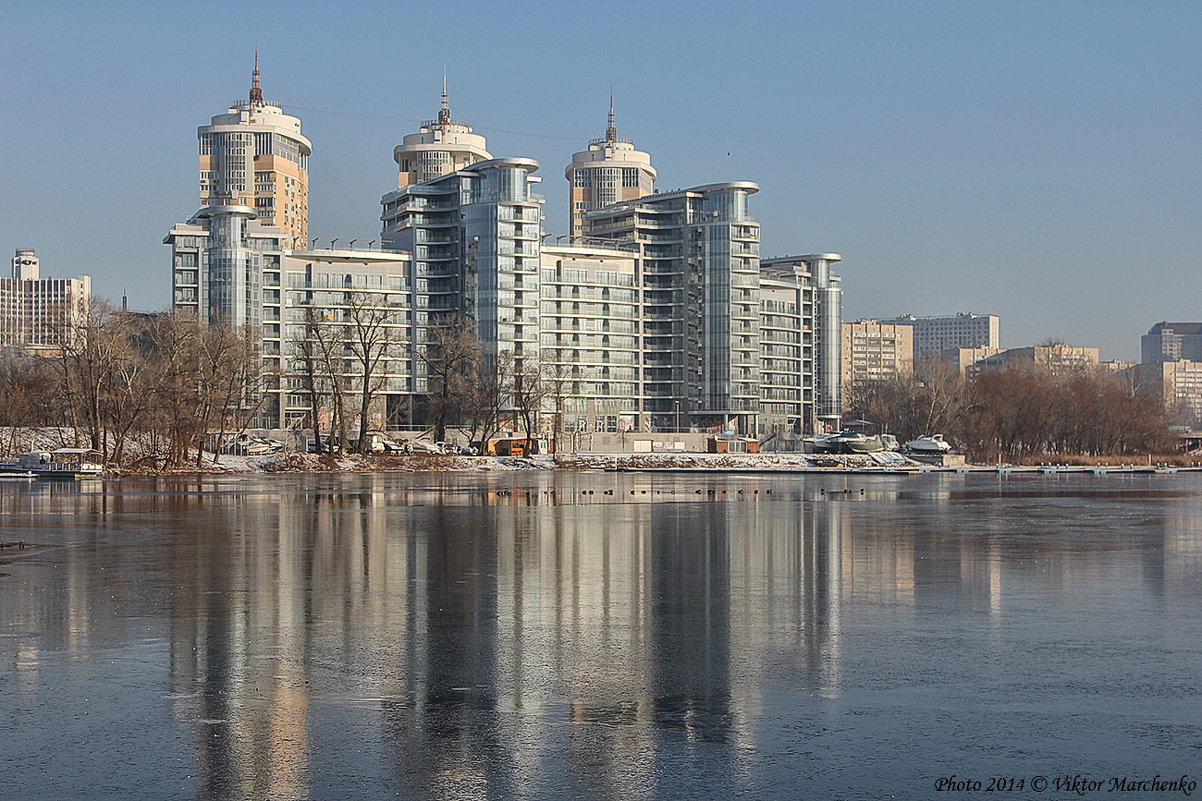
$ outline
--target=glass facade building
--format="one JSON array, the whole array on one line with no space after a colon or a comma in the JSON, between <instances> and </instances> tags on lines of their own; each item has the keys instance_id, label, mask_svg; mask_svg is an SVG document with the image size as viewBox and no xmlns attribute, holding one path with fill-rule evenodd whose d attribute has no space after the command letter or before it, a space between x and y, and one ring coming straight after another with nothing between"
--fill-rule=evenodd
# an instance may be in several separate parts
<instances>
[{"instance_id":1,"label":"glass facade building","mask_svg":"<svg viewBox=\"0 0 1202 801\"><path fill-rule=\"evenodd\" d=\"M759 225L749 214L748 197L759 189L753 182L732 182L655 195L612 205L585 216L585 241L636 246L640 261L638 274L643 306L641 323L644 409L654 430L674 427L678 416L692 426L754 432L759 411Z\"/></svg>"},{"instance_id":2,"label":"glass facade building","mask_svg":"<svg viewBox=\"0 0 1202 801\"><path fill-rule=\"evenodd\" d=\"M536 160L521 158L487 160L435 179L386 194L382 199L382 240L388 250L412 253L415 307L419 325L447 324L462 316L473 319L485 350L493 355L506 352L529 363L538 364L539 288L542 197L532 190L538 184Z\"/></svg>"}]
</instances>

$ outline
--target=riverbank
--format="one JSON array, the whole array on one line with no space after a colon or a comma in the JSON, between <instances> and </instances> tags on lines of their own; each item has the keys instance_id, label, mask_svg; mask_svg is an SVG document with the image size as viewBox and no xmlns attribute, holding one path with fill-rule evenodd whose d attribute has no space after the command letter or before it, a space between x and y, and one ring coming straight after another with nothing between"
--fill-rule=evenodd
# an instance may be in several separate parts
<instances>
[{"instance_id":1,"label":"riverbank","mask_svg":"<svg viewBox=\"0 0 1202 801\"><path fill-rule=\"evenodd\" d=\"M632 472L657 471L690 472L801 473L877 473L900 474L951 473L1006 473L1079 474L1193 472L1202 471L1199 465L1109 463L1077 464L933 466L897 455L885 465L868 455L746 454L717 454L699 453L677 454L583 453L518 457L373 454L315 455L295 451L263 456L221 456L215 463L208 454L200 467L123 469L111 473L117 477L204 474L341 473L370 472L506 472L528 470L609 471Z\"/></svg>"}]
</instances>

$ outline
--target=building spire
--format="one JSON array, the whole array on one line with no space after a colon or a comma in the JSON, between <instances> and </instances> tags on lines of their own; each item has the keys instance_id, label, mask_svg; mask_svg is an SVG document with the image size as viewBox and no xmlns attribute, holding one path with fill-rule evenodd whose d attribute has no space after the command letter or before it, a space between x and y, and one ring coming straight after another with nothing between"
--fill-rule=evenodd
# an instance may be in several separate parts
<instances>
[{"instance_id":1,"label":"building spire","mask_svg":"<svg viewBox=\"0 0 1202 801\"><path fill-rule=\"evenodd\" d=\"M255 64L252 76L252 85L249 96L250 103L254 105L261 105L264 103L262 91L260 87L260 74L258 66L258 55L256 46L255 55Z\"/></svg>"},{"instance_id":2,"label":"building spire","mask_svg":"<svg viewBox=\"0 0 1202 801\"><path fill-rule=\"evenodd\" d=\"M611 85L609 114L605 137L607 141L615 141L617 138L614 118L613 89Z\"/></svg>"},{"instance_id":3,"label":"building spire","mask_svg":"<svg viewBox=\"0 0 1202 801\"><path fill-rule=\"evenodd\" d=\"M438 118L439 124L446 124L450 122L451 118L448 101L446 69L444 65L443 85L442 89L441 102Z\"/></svg>"}]
</instances>

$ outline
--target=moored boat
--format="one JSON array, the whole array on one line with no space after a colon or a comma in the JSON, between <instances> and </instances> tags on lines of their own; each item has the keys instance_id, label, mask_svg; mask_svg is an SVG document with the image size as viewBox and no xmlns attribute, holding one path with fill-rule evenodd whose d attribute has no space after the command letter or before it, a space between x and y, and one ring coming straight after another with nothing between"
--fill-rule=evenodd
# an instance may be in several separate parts
<instances>
[{"instance_id":1,"label":"moored boat","mask_svg":"<svg viewBox=\"0 0 1202 801\"><path fill-rule=\"evenodd\" d=\"M72 479L91 476L101 476L104 471L101 454L95 450L74 448L62 448L52 451L34 451L20 455L16 461L0 463L0 472L21 475L31 475L41 478L61 478Z\"/></svg>"},{"instance_id":2,"label":"moored boat","mask_svg":"<svg viewBox=\"0 0 1202 801\"><path fill-rule=\"evenodd\" d=\"M937 454L946 453L951 450L951 445L945 441L942 434L934 434L916 438L906 443L906 449L914 453L931 454Z\"/></svg>"}]
</instances>

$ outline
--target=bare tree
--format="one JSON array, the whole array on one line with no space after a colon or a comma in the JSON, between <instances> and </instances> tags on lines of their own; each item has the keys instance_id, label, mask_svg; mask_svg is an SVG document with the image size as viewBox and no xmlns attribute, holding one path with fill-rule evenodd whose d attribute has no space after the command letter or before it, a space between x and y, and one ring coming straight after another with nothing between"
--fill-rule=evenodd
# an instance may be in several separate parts
<instances>
[{"instance_id":1,"label":"bare tree","mask_svg":"<svg viewBox=\"0 0 1202 801\"><path fill-rule=\"evenodd\" d=\"M552 437L551 447L553 452L558 453L559 449L558 436L563 430L566 403L570 378L567 366L561 362L543 366L545 394L553 404Z\"/></svg>"},{"instance_id":2,"label":"bare tree","mask_svg":"<svg viewBox=\"0 0 1202 801\"><path fill-rule=\"evenodd\" d=\"M257 338L252 330L237 331L227 325L216 325L204 330L200 337L199 391L200 418L218 431L214 446L215 462L219 459L226 432L237 427L239 435L243 432L254 413L261 405L264 395L260 381L263 377L261 369ZM198 447L197 461L199 466L203 451Z\"/></svg>"},{"instance_id":3,"label":"bare tree","mask_svg":"<svg viewBox=\"0 0 1202 801\"><path fill-rule=\"evenodd\" d=\"M509 351L504 351L496 356L479 358L476 363L471 385L466 393L464 410L470 427L470 442L480 442L480 453L486 452L488 441L499 431L501 418L511 393L513 362Z\"/></svg>"},{"instance_id":4,"label":"bare tree","mask_svg":"<svg viewBox=\"0 0 1202 801\"><path fill-rule=\"evenodd\" d=\"M39 357L25 355L16 350L0 351L0 399L0 427L7 429L7 440L0 445L0 453L15 455L20 452L19 433L20 429L48 425L61 425L66 422L59 400L60 381L53 362Z\"/></svg>"},{"instance_id":5,"label":"bare tree","mask_svg":"<svg viewBox=\"0 0 1202 801\"><path fill-rule=\"evenodd\" d=\"M345 329L348 345L359 367L360 391L360 433L358 441L359 453L367 453L369 444L367 435L369 427L369 415L372 402L385 384L387 371L380 368L395 347L401 343L401 329L397 323L397 308L387 305L387 296L382 293L350 292L347 297Z\"/></svg>"},{"instance_id":6,"label":"bare tree","mask_svg":"<svg viewBox=\"0 0 1202 801\"><path fill-rule=\"evenodd\" d=\"M533 451L539 416L547 390L547 385L538 362L514 356L513 405L522 421L526 436Z\"/></svg>"},{"instance_id":7,"label":"bare tree","mask_svg":"<svg viewBox=\"0 0 1202 801\"><path fill-rule=\"evenodd\" d=\"M332 408L329 443L331 452L344 449L347 441L347 384L345 364L346 346L344 340L345 323L334 309L324 312L317 310L318 323L311 331L322 371L325 375Z\"/></svg>"},{"instance_id":8,"label":"bare tree","mask_svg":"<svg viewBox=\"0 0 1202 801\"><path fill-rule=\"evenodd\" d=\"M122 402L129 394L122 388L126 381L135 392L142 367L135 352L129 315L118 311L102 298L59 309L60 370L63 401L69 412L76 431L83 430L92 448L108 459L113 455L109 443L114 417L122 437L132 427L131 414L139 415L145 410L123 406Z\"/></svg>"},{"instance_id":9,"label":"bare tree","mask_svg":"<svg viewBox=\"0 0 1202 801\"><path fill-rule=\"evenodd\" d=\"M320 323L322 318L312 305L305 307L303 336L292 343L294 360L299 364L301 383L309 398L311 423L317 453L323 453L320 422L322 398L325 394L325 383L331 378L323 373L324 360L322 356Z\"/></svg>"},{"instance_id":10,"label":"bare tree","mask_svg":"<svg viewBox=\"0 0 1202 801\"><path fill-rule=\"evenodd\" d=\"M111 389L105 400L104 409L105 424L111 429L113 438L112 461L118 465L124 462L126 444L133 433L145 424L153 409L154 373L149 355L145 349L144 331L135 321L133 316L124 312L110 320L109 325L119 328L113 334L123 340L123 346L118 349Z\"/></svg>"},{"instance_id":11,"label":"bare tree","mask_svg":"<svg viewBox=\"0 0 1202 801\"><path fill-rule=\"evenodd\" d=\"M157 435L163 438L166 450L167 465L179 466L187 462L192 445L198 446L206 428L200 391L200 358L203 327L193 314L171 313L155 318L148 328L147 337L154 361L154 389L153 428Z\"/></svg>"},{"instance_id":12,"label":"bare tree","mask_svg":"<svg viewBox=\"0 0 1202 801\"><path fill-rule=\"evenodd\" d=\"M474 376L483 380L481 384L487 384L487 377L480 374L483 356L471 318L461 316L430 326L424 346L415 351L427 370L427 415L434 429L436 442L445 440L447 423L469 404L465 402L470 394Z\"/></svg>"}]
</instances>

